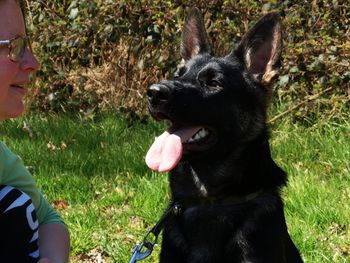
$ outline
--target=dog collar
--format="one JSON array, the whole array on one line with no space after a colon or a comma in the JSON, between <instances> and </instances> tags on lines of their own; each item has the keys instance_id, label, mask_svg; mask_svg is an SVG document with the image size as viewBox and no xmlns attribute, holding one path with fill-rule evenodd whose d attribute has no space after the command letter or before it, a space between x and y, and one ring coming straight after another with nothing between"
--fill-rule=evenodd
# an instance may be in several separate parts
<instances>
[{"instance_id":1,"label":"dog collar","mask_svg":"<svg viewBox=\"0 0 350 263\"><path fill-rule=\"evenodd\" d=\"M260 196L263 192L262 188L261 190L242 196L232 196L220 198L221 197L210 197L199 199L192 199L184 200L179 202L182 206L182 210L183 210L194 207L200 206L221 205L237 205L245 203L253 200Z\"/></svg>"}]
</instances>

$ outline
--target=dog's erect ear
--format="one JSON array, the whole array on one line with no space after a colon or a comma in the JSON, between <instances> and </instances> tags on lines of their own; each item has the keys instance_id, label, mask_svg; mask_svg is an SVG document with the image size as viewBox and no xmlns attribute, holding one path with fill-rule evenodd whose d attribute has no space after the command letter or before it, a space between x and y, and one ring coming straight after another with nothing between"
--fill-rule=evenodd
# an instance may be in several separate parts
<instances>
[{"instance_id":1,"label":"dog's erect ear","mask_svg":"<svg viewBox=\"0 0 350 263\"><path fill-rule=\"evenodd\" d=\"M181 55L184 60L186 61L190 59L196 55L206 53L211 53L211 49L205 28L203 18L201 13L198 8L192 8L189 12L185 25L182 32Z\"/></svg>"},{"instance_id":2,"label":"dog's erect ear","mask_svg":"<svg viewBox=\"0 0 350 263\"><path fill-rule=\"evenodd\" d=\"M271 81L277 74L281 65L281 48L282 44L280 19L278 13L272 11L260 19L245 35L237 47L233 52L246 66L248 70L256 79L258 81L264 84L269 84Z\"/></svg>"}]
</instances>

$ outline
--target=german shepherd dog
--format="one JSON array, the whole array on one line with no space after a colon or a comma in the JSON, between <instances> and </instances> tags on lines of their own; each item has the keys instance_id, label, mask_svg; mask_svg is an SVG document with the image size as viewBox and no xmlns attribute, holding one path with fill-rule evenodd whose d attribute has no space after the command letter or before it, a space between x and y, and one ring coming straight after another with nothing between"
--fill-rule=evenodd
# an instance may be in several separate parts
<instances>
[{"instance_id":1,"label":"german shepherd dog","mask_svg":"<svg viewBox=\"0 0 350 263\"><path fill-rule=\"evenodd\" d=\"M266 112L271 93L271 82L276 77L281 64L281 28L279 14L272 12L262 17L245 35L240 42L226 57L213 57L201 12L196 8L192 8L189 12L182 34L181 54L183 62L172 79L164 80L149 87L147 93L150 113L157 120L167 120L170 124L169 129L156 139L146 156L146 163L152 169L159 172L170 172L170 184L172 195L171 203L178 202L182 207L182 212L168 221L164 229L160 259L160 263L216 263L235 262L294 263L303 262L287 231L280 190L287 180L285 172L272 160L268 141L268 131L266 121Z\"/></svg>"}]
</instances>

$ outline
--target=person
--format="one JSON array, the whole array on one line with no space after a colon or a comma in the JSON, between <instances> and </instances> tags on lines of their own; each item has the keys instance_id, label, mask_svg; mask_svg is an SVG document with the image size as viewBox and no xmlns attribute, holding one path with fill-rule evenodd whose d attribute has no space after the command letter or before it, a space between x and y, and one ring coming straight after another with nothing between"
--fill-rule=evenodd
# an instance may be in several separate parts
<instances>
[{"instance_id":1,"label":"person","mask_svg":"<svg viewBox=\"0 0 350 263\"><path fill-rule=\"evenodd\" d=\"M33 178L18 156L12 153L4 143L0 142L0 229L1 233L0 240L0 262L24 262L59 263L68 262L70 237L67 228L61 219L36 187ZM24 110L23 98L29 83L30 75L39 68L39 64L30 47L26 33L25 20L25 0L0 0L0 121L20 116Z\"/></svg>"}]
</instances>

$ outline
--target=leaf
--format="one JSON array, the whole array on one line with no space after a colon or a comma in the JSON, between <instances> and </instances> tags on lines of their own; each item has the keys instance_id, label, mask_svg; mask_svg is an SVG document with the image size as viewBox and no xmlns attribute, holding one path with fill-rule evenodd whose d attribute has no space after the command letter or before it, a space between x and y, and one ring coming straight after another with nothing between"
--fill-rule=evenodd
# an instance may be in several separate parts
<instances>
[{"instance_id":1,"label":"leaf","mask_svg":"<svg viewBox=\"0 0 350 263\"><path fill-rule=\"evenodd\" d=\"M281 76L278 82L279 86L283 87L287 86L287 85L289 81L289 75L284 75L282 76Z\"/></svg>"},{"instance_id":2,"label":"leaf","mask_svg":"<svg viewBox=\"0 0 350 263\"><path fill-rule=\"evenodd\" d=\"M289 71L291 73L295 73L299 72L299 68L297 66L293 66Z\"/></svg>"},{"instance_id":3,"label":"leaf","mask_svg":"<svg viewBox=\"0 0 350 263\"><path fill-rule=\"evenodd\" d=\"M65 210L69 208L69 204L66 200L62 199L57 200L53 201L53 207L57 210Z\"/></svg>"},{"instance_id":4,"label":"leaf","mask_svg":"<svg viewBox=\"0 0 350 263\"><path fill-rule=\"evenodd\" d=\"M79 10L78 8L72 8L69 15L69 18L73 20L78 16Z\"/></svg>"},{"instance_id":5,"label":"leaf","mask_svg":"<svg viewBox=\"0 0 350 263\"><path fill-rule=\"evenodd\" d=\"M33 136L33 132L32 128L28 125L26 121L23 121L23 125L22 129L27 133L28 133L29 137L32 138Z\"/></svg>"}]
</instances>

